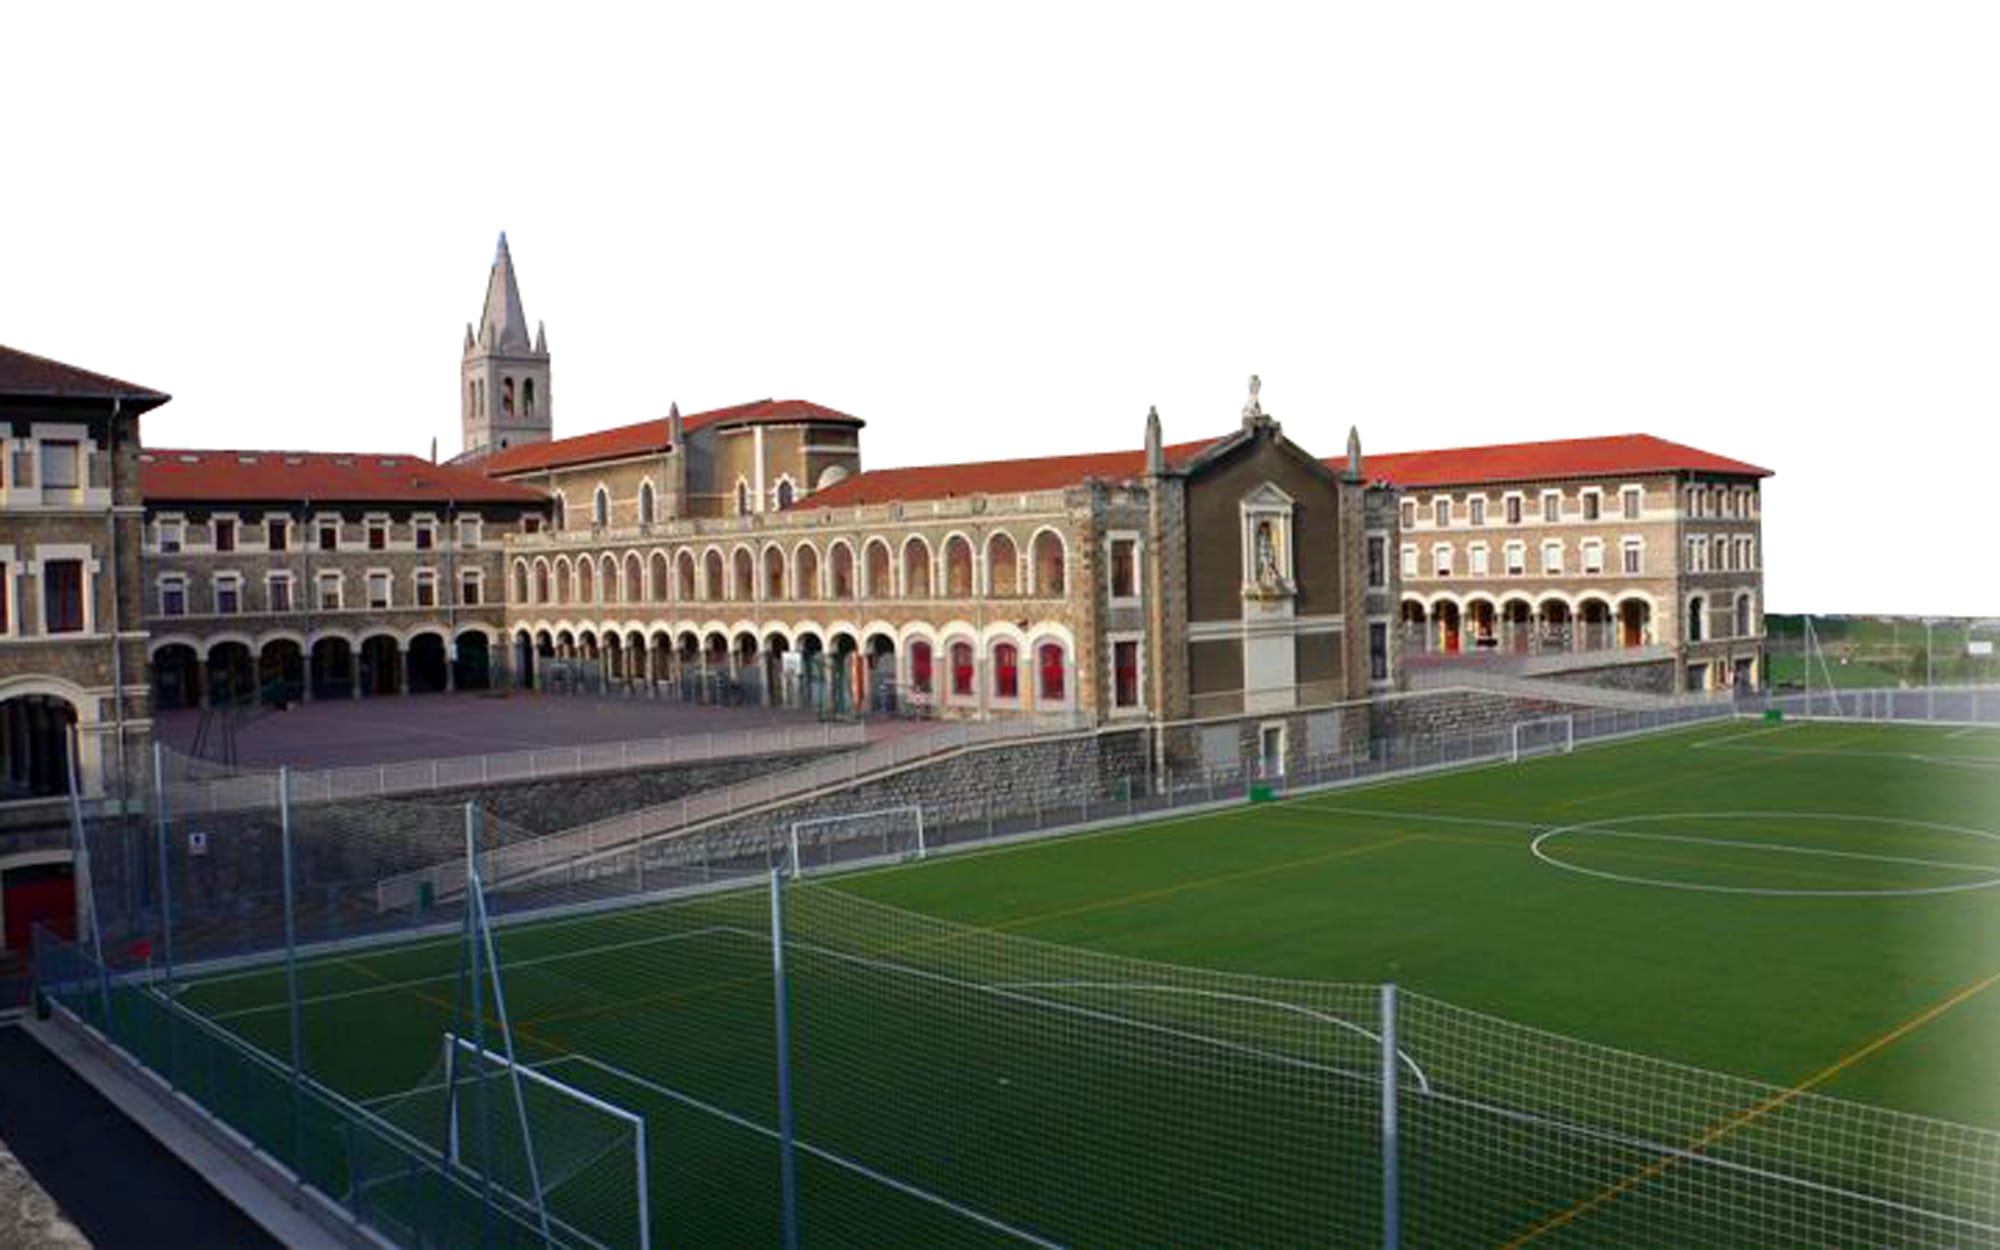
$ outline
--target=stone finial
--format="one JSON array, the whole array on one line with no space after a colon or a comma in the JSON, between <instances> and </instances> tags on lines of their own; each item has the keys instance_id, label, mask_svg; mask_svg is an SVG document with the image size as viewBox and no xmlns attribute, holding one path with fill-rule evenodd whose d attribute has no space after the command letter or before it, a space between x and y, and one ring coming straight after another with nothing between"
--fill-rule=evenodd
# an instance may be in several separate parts
<instances>
[{"instance_id":1,"label":"stone finial","mask_svg":"<svg viewBox=\"0 0 2000 1250\"><path fill-rule=\"evenodd\" d=\"M1261 380L1258 376L1253 374L1248 379L1248 397L1242 413L1246 421L1263 417L1264 413L1260 402Z\"/></svg>"},{"instance_id":2,"label":"stone finial","mask_svg":"<svg viewBox=\"0 0 2000 1250\"><path fill-rule=\"evenodd\" d=\"M464 342L464 352L469 354L475 349L476 343L472 324L468 322L466 326Z\"/></svg>"},{"instance_id":3,"label":"stone finial","mask_svg":"<svg viewBox=\"0 0 2000 1250\"><path fill-rule=\"evenodd\" d=\"M683 436L683 429L682 418L676 401L670 405L670 411L668 415L668 434L670 446L678 450L682 442Z\"/></svg>"},{"instance_id":4,"label":"stone finial","mask_svg":"<svg viewBox=\"0 0 2000 1250\"><path fill-rule=\"evenodd\" d=\"M544 324L538 320L537 325L537 330L534 348L535 354L548 354Z\"/></svg>"},{"instance_id":5,"label":"stone finial","mask_svg":"<svg viewBox=\"0 0 2000 1250\"><path fill-rule=\"evenodd\" d=\"M1156 406L1150 407L1146 424L1145 445L1147 474L1151 476L1162 476L1166 470L1161 422Z\"/></svg>"},{"instance_id":6,"label":"stone finial","mask_svg":"<svg viewBox=\"0 0 2000 1250\"><path fill-rule=\"evenodd\" d=\"M1363 474L1363 458L1361 444L1357 426L1351 426L1347 442L1347 467L1346 474L1349 481L1361 481Z\"/></svg>"}]
</instances>

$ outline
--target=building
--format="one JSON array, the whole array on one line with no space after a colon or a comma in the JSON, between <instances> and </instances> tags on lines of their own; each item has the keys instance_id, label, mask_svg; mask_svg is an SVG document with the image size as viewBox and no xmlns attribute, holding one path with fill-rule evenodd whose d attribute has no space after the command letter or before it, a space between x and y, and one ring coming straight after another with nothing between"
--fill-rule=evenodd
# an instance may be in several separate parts
<instances>
[{"instance_id":1,"label":"building","mask_svg":"<svg viewBox=\"0 0 2000 1250\"><path fill-rule=\"evenodd\" d=\"M1762 468L1647 435L1630 435L1370 457L1366 472L1401 491L1399 561L1403 647L1412 664L1451 663L1462 657L1512 658L1543 672L1596 670L1621 684L1665 691L1761 688L1764 678L1761 494Z\"/></svg>"},{"instance_id":2,"label":"building","mask_svg":"<svg viewBox=\"0 0 2000 1250\"><path fill-rule=\"evenodd\" d=\"M0 347L0 416L4 416L6 444L0 459L0 928L7 950L25 949L30 925L40 921L71 932L74 898L66 807L76 755L75 781L82 798L116 805L131 797L150 745L150 706L141 593L140 415L168 401L164 393L15 350Z\"/></svg>"}]
</instances>

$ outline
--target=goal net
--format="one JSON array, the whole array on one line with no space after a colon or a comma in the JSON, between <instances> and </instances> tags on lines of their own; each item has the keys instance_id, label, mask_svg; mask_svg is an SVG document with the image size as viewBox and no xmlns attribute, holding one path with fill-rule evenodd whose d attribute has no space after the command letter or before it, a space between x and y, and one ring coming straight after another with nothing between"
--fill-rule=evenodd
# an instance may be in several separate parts
<instances>
[{"instance_id":1,"label":"goal net","mask_svg":"<svg viewBox=\"0 0 2000 1250\"><path fill-rule=\"evenodd\" d=\"M488 1189L509 1219L529 1230L539 1230L545 1213L553 1244L585 1250L650 1250L646 1128L643 1117L542 1071L447 1031L438 1065L424 1082L376 1113L420 1140L436 1144L446 1164L466 1183Z\"/></svg>"},{"instance_id":2,"label":"goal net","mask_svg":"<svg viewBox=\"0 0 2000 1250\"><path fill-rule=\"evenodd\" d=\"M795 878L805 873L865 860L923 858L927 851L922 806L910 804L793 822L789 829L787 852L789 875Z\"/></svg>"},{"instance_id":3,"label":"goal net","mask_svg":"<svg viewBox=\"0 0 2000 1250\"><path fill-rule=\"evenodd\" d=\"M1560 715L1515 722L1510 728L1509 761L1517 762L1534 756L1571 753L1574 747L1574 733L1573 718L1569 715Z\"/></svg>"}]
</instances>

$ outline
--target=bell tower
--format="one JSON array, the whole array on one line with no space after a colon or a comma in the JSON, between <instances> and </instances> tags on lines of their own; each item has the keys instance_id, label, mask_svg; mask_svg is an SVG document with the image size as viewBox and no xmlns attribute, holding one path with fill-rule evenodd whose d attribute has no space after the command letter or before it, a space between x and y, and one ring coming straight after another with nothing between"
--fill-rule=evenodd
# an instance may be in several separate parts
<instances>
[{"instance_id":1,"label":"bell tower","mask_svg":"<svg viewBox=\"0 0 2000 1250\"><path fill-rule=\"evenodd\" d=\"M500 235L491 270L482 315L476 329L468 323L463 347L461 393L463 456L478 457L524 443L547 441L552 433L550 363L545 334L538 323L531 341L505 233Z\"/></svg>"}]
</instances>

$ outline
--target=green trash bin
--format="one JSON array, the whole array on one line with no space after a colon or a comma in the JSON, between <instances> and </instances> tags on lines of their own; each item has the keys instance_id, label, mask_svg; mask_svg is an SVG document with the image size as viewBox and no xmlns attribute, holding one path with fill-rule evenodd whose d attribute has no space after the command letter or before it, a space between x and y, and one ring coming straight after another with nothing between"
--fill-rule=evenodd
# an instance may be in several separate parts
<instances>
[{"instance_id":1,"label":"green trash bin","mask_svg":"<svg viewBox=\"0 0 2000 1250\"><path fill-rule=\"evenodd\" d=\"M1763 720L1767 722L1782 722L1784 718L1783 710L1779 708L1767 708L1763 715Z\"/></svg>"},{"instance_id":2,"label":"green trash bin","mask_svg":"<svg viewBox=\"0 0 2000 1250\"><path fill-rule=\"evenodd\" d=\"M1270 782L1253 782L1249 789L1249 802L1254 803L1272 802L1275 798L1275 788Z\"/></svg>"}]
</instances>

